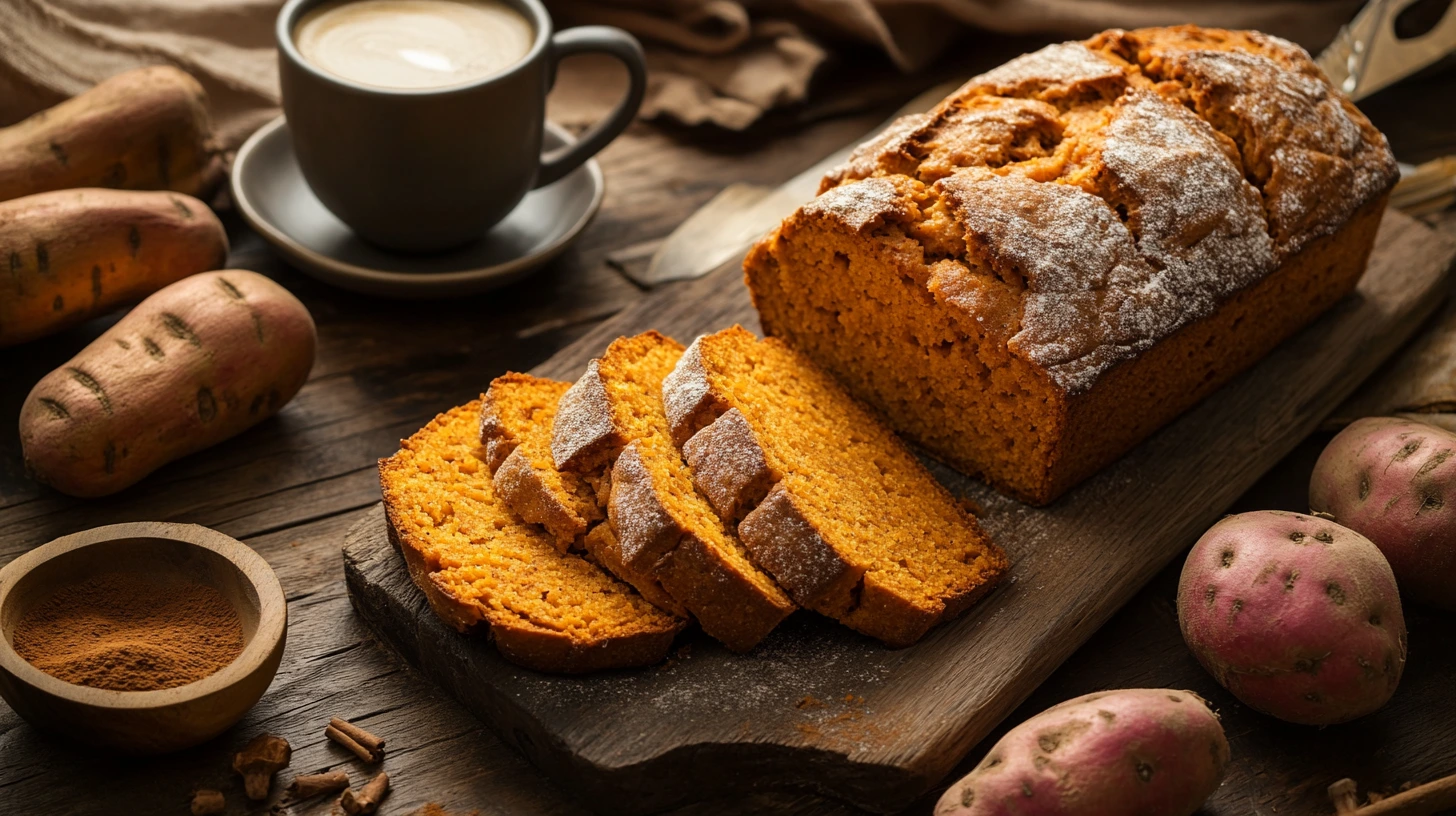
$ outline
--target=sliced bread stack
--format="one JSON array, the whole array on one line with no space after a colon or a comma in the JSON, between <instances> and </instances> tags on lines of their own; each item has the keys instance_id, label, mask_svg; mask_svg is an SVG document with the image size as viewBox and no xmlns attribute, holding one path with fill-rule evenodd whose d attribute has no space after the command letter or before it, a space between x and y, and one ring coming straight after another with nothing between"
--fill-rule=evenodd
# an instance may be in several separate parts
<instances>
[{"instance_id":1,"label":"sliced bread stack","mask_svg":"<svg viewBox=\"0 0 1456 816\"><path fill-rule=\"evenodd\" d=\"M654 331L614 341L560 400L552 437L553 461L558 469L609 482L607 515L625 577L645 573L654 578L669 595L696 618L704 631L738 652L750 650L796 608L789 598L751 559L742 544L695 489L685 462L672 440L661 397L663 382L683 353L681 344Z\"/></svg>"},{"instance_id":2,"label":"sliced bread stack","mask_svg":"<svg viewBox=\"0 0 1456 816\"><path fill-rule=\"evenodd\" d=\"M558 672L638 665L659 659L689 619L734 651L749 651L801 604L893 646L907 646L984 594L1006 570L1006 560L969 515L874 415L807 359L775 340L762 341L737 327L697 339L689 349L655 331L614 341L574 385L515 373L496 379L482 400L438 417L380 467L392 532L437 614L459 628L488 623L503 654L526 665Z\"/></svg>"}]
</instances>

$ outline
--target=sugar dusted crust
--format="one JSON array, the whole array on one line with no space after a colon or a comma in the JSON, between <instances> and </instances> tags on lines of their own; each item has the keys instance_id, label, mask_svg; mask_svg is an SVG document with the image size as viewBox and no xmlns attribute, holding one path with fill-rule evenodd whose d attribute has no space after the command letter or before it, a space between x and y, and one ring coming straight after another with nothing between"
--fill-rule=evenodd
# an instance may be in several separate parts
<instances>
[{"instance_id":1,"label":"sugar dusted crust","mask_svg":"<svg viewBox=\"0 0 1456 816\"><path fill-rule=\"evenodd\" d=\"M672 439L668 412L676 410L662 401L662 380L683 355L682 345L655 332L615 340L559 402L553 449L560 467L596 477L609 486L605 503L610 530L587 544L601 548L598 560L649 598L657 588L698 621L704 631L735 651L749 651L795 609L793 602L748 556L741 542L693 485L684 462Z\"/></svg>"},{"instance_id":2,"label":"sugar dusted crust","mask_svg":"<svg viewBox=\"0 0 1456 816\"><path fill-rule=\"evenodd\" d=\"M1186 27L1106 32L1085 42L1048 47L973 79L928 114L905 118L825 177L821 197L801 208L750 253L744 270L766 332L783 337L819 361L916 441L952 464L1032 502L1043 503L1112 458L1255 359L1232 335L1207 336L1183 372L1137 377L1159 393L1141 392L1123 409L1135 415L1098 431L1118 445L1068 436L1115 373L1226 313L1230 304L1271 278L1292 278L1274 289L1306 289L1277 329L1233 320L1229 328L1276 343L1352 288L1374 236L1360 218L1381 205L1397 175L1386 141L1348 101L1332 90L1304 51L1275 37Z\"/></svg>"},{"instance_id":3,"label":"sugar dusted crust","mask_svg":"<svg viewBox=\"0 0 1456 816\"><path fill-rule=\"evenodd\" d=\"M481 414L481 437L497 494L525 521L540 525L554 537L560 550L581 549L580 540L593 523L603 518L593 487L579 474L559 471L554 465L551 443L557 404L570 384L512 372L493 380L483 402Z\"/></svg>"}]
</instances>

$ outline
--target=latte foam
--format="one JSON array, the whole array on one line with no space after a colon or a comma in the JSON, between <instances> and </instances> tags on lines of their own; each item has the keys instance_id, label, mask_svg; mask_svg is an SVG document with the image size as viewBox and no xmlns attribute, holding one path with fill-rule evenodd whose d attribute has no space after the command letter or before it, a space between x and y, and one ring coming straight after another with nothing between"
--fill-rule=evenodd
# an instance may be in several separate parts
<instances>
[{"instance_id":1,"label":"latte foam","mask_svg":"<svg viewBox=\"0 0 1456 816\"><path fill-rule=\"evenodd\" d=\"M498 0L343 0L322 5L306 13L294 29L294 43L304 58L318 68L348 80L384 88L423 89L467 84L500 72L517 63L529 53L534 39L534 30L528 18Z\"/></svg>"}]
</instances>

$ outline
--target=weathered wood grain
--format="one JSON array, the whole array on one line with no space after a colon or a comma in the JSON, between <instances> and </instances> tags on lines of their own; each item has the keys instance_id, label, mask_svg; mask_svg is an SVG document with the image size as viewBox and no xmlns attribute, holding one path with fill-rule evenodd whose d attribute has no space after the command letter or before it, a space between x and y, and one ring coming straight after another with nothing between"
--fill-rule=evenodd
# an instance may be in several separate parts
<instances>
[{"instance_id":1,"label":"weathered wood grain","mask_svg":"<svg viewBox=\"0 0 1456 816\"><path fill-rule=\"evenodd\" d=\"M1050 508L1031 509L941 467L936 472L949 487L985 508L983 523L1014 559L1010 580L964 617L938 629L909 650L890 651L827 620L802 611L748 656L734 656L701 636L687 641L688 651L654 669L580 678L551 677L512 667L480 640L461 639L433 618L386 541L379 511L352 533L345 559L350 590L360 613L392 644L542 768L598 807L624 813L648 812L732 791L805 789L881 812L904 807L939 779L1121 606L1301 439L1413 332L1437 304L1452 252L1429 228L1392 211L1386 215L1369 268L1357 291L1250 371ZM683 340L738 322L753 325L753 313L736 268L728 267L703 280L644 299L595 329L535 370L545 376L572 379L611 338L656 327Z\"/></svg>"}]
</instances>

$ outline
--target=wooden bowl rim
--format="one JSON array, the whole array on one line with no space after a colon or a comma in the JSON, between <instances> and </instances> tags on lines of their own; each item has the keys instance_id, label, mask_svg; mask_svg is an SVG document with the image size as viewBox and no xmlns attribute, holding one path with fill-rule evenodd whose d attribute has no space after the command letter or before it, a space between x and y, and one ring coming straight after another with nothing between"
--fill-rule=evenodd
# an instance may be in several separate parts
<instances>
[{"instance_id":1,"label":"wooden bowl rim","mask_svg":"<svg viewBox=\"0 0 1456 816\"><path fill-rule=\"evenodd\" d=\"M241 541L201 525L166 522L133 522L102 526L61 537L33 549L0 569L0 607L4 604L19 581L43 563L86 547L129 539L161 539L192 545L218 554L239 571L259 596L259 619L253 637L234 661L215 673L193 683L161 690L125 691L95 688L65 682L42 671L17 654L7 637L0 635L0 667L18 680L46 694L97 709L130 710L159 709L204 698L245 681L266 662L286 633L287 603L277 575L262 556Z\"/></svg>"}]
</instances>

